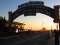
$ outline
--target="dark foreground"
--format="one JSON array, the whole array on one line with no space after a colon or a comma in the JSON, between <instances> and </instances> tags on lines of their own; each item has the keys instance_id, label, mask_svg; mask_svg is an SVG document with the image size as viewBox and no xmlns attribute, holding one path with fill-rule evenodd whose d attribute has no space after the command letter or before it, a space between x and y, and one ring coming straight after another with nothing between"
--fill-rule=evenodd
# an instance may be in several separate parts
<instances>
[{"instance_id":1,"label":"dark foreground","mask_svg":"<svg viewBox=\"0 0 60 45\"><path fill-rule=\"evenodd\" d=\"M17 35L5 37L0 37L0 45L48 45L49 40L50 38L49 37L49 33L47 32L30 32L28 33L25 32L21 33Z\"/></svg>"}]
</instances>

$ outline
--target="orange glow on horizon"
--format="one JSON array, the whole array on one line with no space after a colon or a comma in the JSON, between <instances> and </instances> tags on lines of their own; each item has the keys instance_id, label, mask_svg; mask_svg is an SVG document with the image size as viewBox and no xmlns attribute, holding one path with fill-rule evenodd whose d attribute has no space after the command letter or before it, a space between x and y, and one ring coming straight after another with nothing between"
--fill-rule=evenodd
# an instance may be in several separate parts
<instances>
[{"instance_id":1,"label":"orange glow on horizon","mask_svg":"<svg viewBox=\"0 0 60 45\"><path fill-rule=\"evenodd\" d=\"M33 23L32 24L30 23L31 24L27 23L24 28L27 29L32 29L33 31L36 30L34 31L38 30L42 30L40 29L45 28L48 30L52 30L51 29L53 30L58 28L56 26L58 25L56 24L43 24L45 25Z\"/></svg>"}]
</instances>

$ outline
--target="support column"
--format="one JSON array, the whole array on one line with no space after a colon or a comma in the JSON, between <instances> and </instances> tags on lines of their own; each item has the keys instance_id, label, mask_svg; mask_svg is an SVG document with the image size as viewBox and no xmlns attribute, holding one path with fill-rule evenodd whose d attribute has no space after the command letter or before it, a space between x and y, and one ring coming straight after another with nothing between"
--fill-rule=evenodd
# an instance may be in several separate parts
<instances>
[{"instance_id":1,"label":"support column","mask_svg":"<svg viewBox=\"0 0 60 45\"><path fill-rule=\"evenodd\" d=\"M12 11L10 11L8 12L9 20L8 18L9 29L8 27L9 31L10 33L12 29L11 30L11 25L13 21L12 18Z\"/></svg>"},{"instance_id":2,"label":"support column","mask_svg":"<svg viewBox=\"0 0 60 45\"><path fill-rule=\"evenodd\" d=\"M10 23L13 21L12 18L12 11L9 11L8 13L9 19L8 19Z\"/></svg>"},{"instance_id":3,"label":"support column","mask_svg":"<svg viewBox=\"0 0 60 45\"><path fill-rule=\"evenodd\" d=\"M59 31L55 31L55 45L59 45L59 37L60 25L60 20L59 22L60 18L60 6L58 5L54 7L55 12L54 19L55 17L55 22L58 23L59 23ZM57 28L57 30L58 30L58 29Z\"/></svg>"}]
</instances>

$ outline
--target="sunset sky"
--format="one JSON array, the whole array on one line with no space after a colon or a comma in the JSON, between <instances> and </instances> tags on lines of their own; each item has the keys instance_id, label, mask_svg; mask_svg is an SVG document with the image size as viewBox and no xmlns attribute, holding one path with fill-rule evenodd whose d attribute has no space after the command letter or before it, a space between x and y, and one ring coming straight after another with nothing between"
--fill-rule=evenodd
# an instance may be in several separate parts
<instances>
[{"instance_id":1,"label":"sunset sky","mask_svg":"<svg viewBox=\"0 0 60 45\"><path fill-rule=\"evenodd\" d=\"M27 24L25 25L25 29L30 29L37 30L41 30L43 27L50 30L52 28L53 29L57 29L57 24L53 22L54 19L46 15L40 13L36 13L36 16L28 16L24 17L24 15L19 16L19 17L14 20L15 21Z\"/></svg>"},{"instance_id":2,"label":"sunset sky","mask_svg":"<svg viewBox=\"0 0 60 45\"><path fill-rule=\"evenodd\" d=\"M53 18L50 17L40 13L37 13L36 16L29 16L25 17L22 15L15 19L15 21L20 22L22 22L26 24L25 28L31 28L35 30L38 29L38 30L44 27L48 28L46 29L51 29L51 27L54 29L56 29L56 25L53 21ZM22 5L21 4L29 1L33 1L31 0L0 0L0 16L5 16L7 20L8 18L8 11L13 11L13 12L17 9L18 5ZM45 5L49 7L54 8L54 5L60 5L60 0L32 0L35 1L43 1Z\"/></svg>"}]
</instances>

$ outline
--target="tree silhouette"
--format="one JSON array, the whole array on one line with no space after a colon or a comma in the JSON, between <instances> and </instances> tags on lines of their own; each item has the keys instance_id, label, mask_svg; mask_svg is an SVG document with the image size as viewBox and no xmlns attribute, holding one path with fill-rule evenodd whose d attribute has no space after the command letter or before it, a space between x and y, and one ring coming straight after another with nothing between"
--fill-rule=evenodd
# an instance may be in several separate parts
<instances>
[{"instance_id":1,"label":"tree silhouette","mask_svg":"<svg viewBox=\"0 0 60 45\"><path fill-rule=\"evenodd\" d=\"M42 31L46 31L46 28L44 27L43 26Z\"/></svg>"},{"instance_id":2,"label":"tree silhouette","mask_svg":"<svg viewBox=\"0 0 60 45\"><path fill-rule=\"evenodd\" d=\"M4 16L4 19L1 15L0 18L0 32L4 32L5 30L5 26L6 20Z\"/></svg>"}]
</instances>

